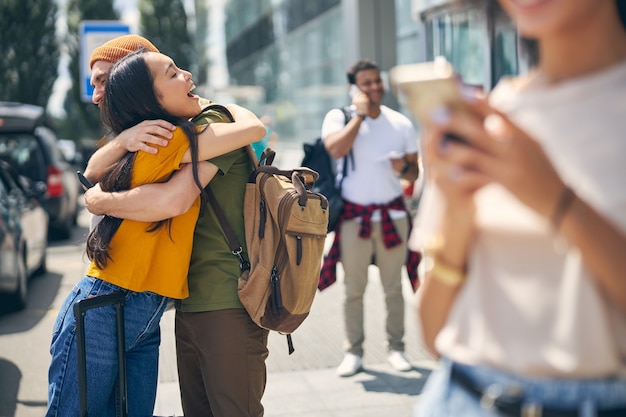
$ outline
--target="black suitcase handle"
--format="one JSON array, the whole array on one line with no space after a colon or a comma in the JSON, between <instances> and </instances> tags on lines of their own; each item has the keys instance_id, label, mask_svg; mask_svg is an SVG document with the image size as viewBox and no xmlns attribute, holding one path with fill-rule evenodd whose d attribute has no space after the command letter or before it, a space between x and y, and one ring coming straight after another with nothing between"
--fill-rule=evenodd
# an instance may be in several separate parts
<instances>
[{"instance_id":1,"label":"black suitcase handle","mask_svg":"<svg viewBox=\"0 0 626 417\"><path fill-rule=\"evenodd\" d=\"M87 378L86 357L85 336L85 316L87 311L92 309L114 304L116 310L117 328L117 340L119 373L118 377L120 394L119 402L122 417L128 417L127 394L124 319L125 293L121 291L85 299L76 303L73 308L76 320L77 334L78 375L79 395L79 413L80 417L88 417L88 411Z\"/></svg>"}]
</instances>

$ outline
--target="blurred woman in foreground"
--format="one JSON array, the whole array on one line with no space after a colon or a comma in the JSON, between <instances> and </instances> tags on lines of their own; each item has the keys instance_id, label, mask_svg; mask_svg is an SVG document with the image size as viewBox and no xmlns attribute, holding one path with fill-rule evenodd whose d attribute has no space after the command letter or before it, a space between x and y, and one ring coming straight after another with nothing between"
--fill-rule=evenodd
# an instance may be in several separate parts
<instances>
[{"instance_id":1,"label":"blurred woman in foreground","mask_svg":"<svg viewBox=\"0 0 626 417\"><path fill-rule=\"evenodd\" d=\"M534 71L514 79L503 79L486 100L467 95L467 113L438 108L432 112L425 140L425 164L433 184L424 199L415 235L426 254L426 275L418 305L425 343L441 360L441 367L431 375L416 411L416 416L626 416L626 156L626 35L623 18L626 6L623 0L499 0L500 4L514 21L521 35L537 41L539 61ZM463 138L465 143L448 140L450 134Z\"/></svg>"}]
</instances>

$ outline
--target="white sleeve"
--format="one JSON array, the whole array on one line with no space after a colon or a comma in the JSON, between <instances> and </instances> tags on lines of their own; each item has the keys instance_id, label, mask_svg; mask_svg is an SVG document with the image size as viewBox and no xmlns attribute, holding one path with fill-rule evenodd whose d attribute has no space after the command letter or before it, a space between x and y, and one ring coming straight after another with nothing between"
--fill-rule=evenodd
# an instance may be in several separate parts
<instances>
[{"instance_id":1,"label":"white sleeve","mask_svg":"<svg viewBox=\"0 0 626 417\"><path fill-rule=\"evenodd\" d=\"M340 109L336 108L329 111L326 115L323 121L322 128L321 136L324 141L328 135L339 131L344 128L345 124L345 117L343 111Z\"/></svg>"},{"instance_id":2,"label":"white sleeve","mask_svg":"<svg viewBox=\"0 0 626 417\"><path fill-rule=\"evenodd\" d=\"M407 126L405 130L405 152L408 154L417 153L419 149L417 133L413 126L411 122L407 120Z\"/></svg>"}]
</instances>

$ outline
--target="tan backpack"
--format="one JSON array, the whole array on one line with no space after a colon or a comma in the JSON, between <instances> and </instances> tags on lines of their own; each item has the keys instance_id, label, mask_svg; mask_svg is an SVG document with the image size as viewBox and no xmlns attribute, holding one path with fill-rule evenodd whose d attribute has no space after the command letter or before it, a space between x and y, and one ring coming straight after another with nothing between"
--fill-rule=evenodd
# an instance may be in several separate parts
<instances>
[{"instance_id":1,"label":"tan backpack","mask_svg":"<svg viewBox=\"0 0 626 417\"><path fill-rule=\"evenodd\" d=\"M308 315L316 293L323 254L329 215L327 198L310 190L318 175L315 171L303 167L290 170L282 170L270 165L276 153L266 149L260 159L260 163L250 175L245 194L244 218L248 264L243 255L241 246L225 220L219 213L220 209L209 191L209 198L228 238L231 249L240 259L242 271L239 281L239 297L254 322L261 327L288 335L289 354L294 352L290 334L299 327Z\"/></svg>"}]
</instances>

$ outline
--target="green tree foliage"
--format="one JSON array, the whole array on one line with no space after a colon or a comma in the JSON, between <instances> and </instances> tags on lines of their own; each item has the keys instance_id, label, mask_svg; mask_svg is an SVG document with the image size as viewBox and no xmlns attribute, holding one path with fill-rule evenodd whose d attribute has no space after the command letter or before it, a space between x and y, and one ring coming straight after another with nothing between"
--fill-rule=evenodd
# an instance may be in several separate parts
<instances>
[{"instance_id":1,"label":"green tree foliage","mask_svg":"<svg viewBox=\"0 0 626 417\"><path fill-rule=\"evenodd\" d=\"M86 103L81 100L80 55L80 22L87 20L119 20L119 16L113 5L113 0L67 0L67 22L68 26L67 37L64 41L70 58L69 69L72 81L72 86L67 95L64 106L67 116L67 122L63 127L63 135L71 139L98 138L103 135L102 125L97 107L91 103Z\"/></svg>"},{"instance_id":2,"label":"green tree foliage","mask_svg":"<svg viewBox=\"0 0 626 417\"><path fill-rule=\"evenodd\" d=\"M182 0L139 0L140 20L140 32L147 38L163 53L171 57L178 66L183 69L191 69L193 61L193 48L191 39L187 27L187 17Z\"/></svg>"},{"instance_id":3,"label":"green tree foliage","mask_svg":"<svg viewBox=\"0 0 626 417\"><path fill-rule=\"evenodd\" d=\"M67 117L62 134L66 137L73 139L90 139L102 137L103 133L99 112L96 106L90 103L86 103L81 100L80 57L80 44L79 31L81 22L87 20L119 20L119 16L114 7L114 0L67 0L67 12L68 34L64 42L67 48L70 59L69 68L72 80L72 86L68 93L64 106ZM140 34L150 40L162 52L172 57L181 68L191 68L192 44L187 28L187 19L182 0L139 0L139 8L141 13Z\"/></svg>"},{"instance_id":4,"label":"green tree foliage","mask_svg":"<svg viewBox=\"0 0 626 417\"><path fill-rule=\"evenodd\" d=\"M60 55L55 32L55 23L58 9L54 0L0 0L0 100L8 100L46 106L52 91L53 85L57 77L57 69Z\"/></svg>"}]
</instances>

